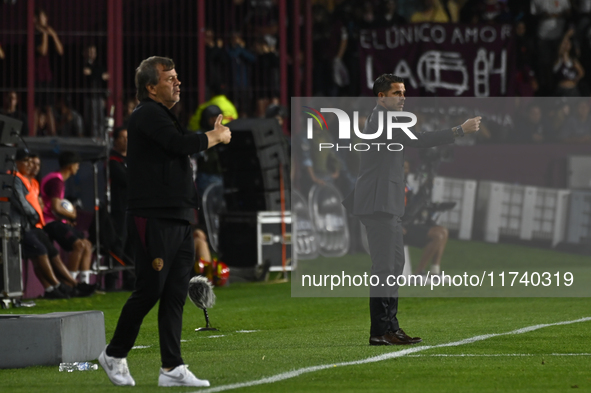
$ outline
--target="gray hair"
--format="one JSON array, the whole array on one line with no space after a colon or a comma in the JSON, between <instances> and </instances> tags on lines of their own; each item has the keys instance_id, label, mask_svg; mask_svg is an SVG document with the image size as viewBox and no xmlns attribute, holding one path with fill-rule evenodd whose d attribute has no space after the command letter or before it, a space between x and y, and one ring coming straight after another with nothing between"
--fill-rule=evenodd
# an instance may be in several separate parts
<instances>
[{"instance_id":1,"label":"gray hair","mask_svg":"<svg viewBox=\"0 0 591 393\"><path fill-rule=\"evenodd\" d=\"M175 68L174 60L166 57L152 56L142 61L136 70L135 81L137 92L136 96L139 101L149 98L149 94L147 88L148 85L157 85L159 81L159 72L157 66L158 64L162 65L165 71L169 71Z\"/></svg>"}]
</instances>

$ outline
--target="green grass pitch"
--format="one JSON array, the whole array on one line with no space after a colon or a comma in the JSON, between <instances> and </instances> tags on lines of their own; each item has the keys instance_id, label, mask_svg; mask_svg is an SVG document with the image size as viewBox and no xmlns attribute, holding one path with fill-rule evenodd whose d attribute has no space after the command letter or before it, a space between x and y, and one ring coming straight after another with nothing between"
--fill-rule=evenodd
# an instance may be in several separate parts
<instances>
[{"instance_id":1,"label":"green grass pitch","mask_svg":"<svg viewBox=\"0 0 591 393\"><path fill-rule=\"evenodd\" d=\"M184 360L199 378L209 379L213 388L256 380L324 364L329 367L276 382L228 390L234 392L543 392L591 391L591 321L545 327L524 333L502 335L454 346L438 346L482 335L504 333L531 326L575 320L591 316L591 298L401 298L399 317L401 325L409 334L421 336L425 341L417 346L369 347L369 301L365 298L292 298L290 283L263 283L238 284L216 289L217 305L209 311L212 324L221 332L196 333L194 329L205 325L203 314L188 300L185 308L182 347ZM155 308L146 318L135 345L145 347L132 350L128 358L131 372L138 384L133 388L112 386L103 370L71 373L58 372L58 366L0 370L0 392L111 392L120 391L154 392L158 391L189 392L204 390L195 388L158 388L159 350ZM45 313L61 311L100 310L104 312L107 341L111 338L122 306L130 293L109 293L88 298L54 301L37 300L38 307L4 310L0 313ZM579 265L584 257L516 246L450 241L442 266L456 259L473 258L474 252L490 256L491 250L506 263L531 252L542 254L552 262ZM410 349L417 352L370 363L338 365L345 362L357 361ZM420 254L419 250L411 249L411 257L416 263Z\"/></svg>"}]
</instances>

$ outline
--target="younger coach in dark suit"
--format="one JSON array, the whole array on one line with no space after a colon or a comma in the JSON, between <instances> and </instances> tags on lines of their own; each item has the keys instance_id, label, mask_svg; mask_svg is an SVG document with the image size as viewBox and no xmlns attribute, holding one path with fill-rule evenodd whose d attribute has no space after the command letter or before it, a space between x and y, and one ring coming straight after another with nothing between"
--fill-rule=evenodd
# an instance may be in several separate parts
<instances>
[{"instance_id":1,"label":"younger coach in dark suit","mask_svg":"<svg viewBox=\"0 0 591 393\"><path fill-rule=\"evenodd\" d=\"M381 285L390 276L397 277L403 273L404 262L402 217L404 213L405 184L404 179L404 151L391 151L386 148L387 144L398 143L405 147L430 147L452 143L456 137L475 132L479 129L480 117L475 117L454 128L432 132L414 133L417 139L413 140L401 129L393 129L391 139L386 139L387 134L385 130L375 142L384 143L378 151L376 145L369 151L361 154L359 172L354 190L343 201L344 206L362 221L366 227L372 265L371 274L380 278L379 286L370 286L370 314L371 318L370 345L392 345L413 344L423 341L417 337L408 337L400 327L396 317L398 305L398 290L396 286ZM387 111L402 111L405 99L404 79L391 74L384 74L377 78L372 89L377 97L377 104L367 121L364 134L374 134L379 128L379 116L385 117L382 124L386 124L385 116Z\"/></svg>"}]
</instances>

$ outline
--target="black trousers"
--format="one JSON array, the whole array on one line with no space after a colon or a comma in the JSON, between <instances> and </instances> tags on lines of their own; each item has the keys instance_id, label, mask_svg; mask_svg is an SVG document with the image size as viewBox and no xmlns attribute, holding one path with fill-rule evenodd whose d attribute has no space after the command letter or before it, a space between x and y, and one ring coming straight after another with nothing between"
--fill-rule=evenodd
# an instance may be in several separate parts
<instances>
[{"instance_id":1,"label":"black trousers","mask_svg":"<svg viewBox=\"0 0 591 393\"><path fill-rule=\"evenodd\" d=\"M128 238L135 252L136 287L123 308L113 337L107 349L107 355L120 358L126 357L134 344L144 318L159 300L158 321L162 368L171 368L184 364L180 348L183 308L187 297L189 281L194 264L194 245L190 224L179 220L137 217L128 215Z\"/></svg>"},{"instance_id":2,"label":"black trousers","mask_svg":"<svg viewBox=\"0 0 591 393\"><path fill-rule=\"evenodd\" d=\"M403 230L400 218L386 213L360 217L361 222L366 227L372 265L371 274L379 278L379 285L370 287L370 315L371 321L370 336L380 336L389 331L395 331L399 329L399 324L396 316L398 307L398 286L390 286L387 282L389 276L397 277L402 274L404 266ZM389 282L394 283L392 277Z\"/></svg>"}]
</instances>

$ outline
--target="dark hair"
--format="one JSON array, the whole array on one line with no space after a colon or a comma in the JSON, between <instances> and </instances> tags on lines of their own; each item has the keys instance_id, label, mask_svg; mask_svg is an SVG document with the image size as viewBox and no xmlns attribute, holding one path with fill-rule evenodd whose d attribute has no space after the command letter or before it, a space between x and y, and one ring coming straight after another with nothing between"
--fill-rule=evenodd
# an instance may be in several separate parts
<instances>
[{"instance_id":1,"label":"dark hair","mask_svg":"<svg viewBox=\"0 0 591 393\"><path fill-rule=\"evenodd\" d=\"M40 156L38 154L34 153L30 153L29 157L33 159L36 158L40 158Z\"/></svg>"},{"instance_id":2,"label":"dark hair","mask_svg":"<svg viewBox=\"0 0 591 393\"><path fill-rule=\"evenodd\" d=\"M119 137L119 136L122 131L127 131L127 127L116 127L113 131L112 137L114 141L115 140Z\"/></svg>"},{"instance_id":3,"label":"dark hair","mask_svg":"<svg viewBox=\"0 0 591 393\"><path fill-rule=\"evenodd\" d=\"M282 117L286 117L287 116L286 112L284 108L278 105L273 104L268 106L265 112L265 118L269 119L270 118L274 118L278 116Z\"/></svg>"},{"instance_id":4,"label":"dark hair","mask_svg":"<svg viewBox=\"0 0 591 393\"><path fill-rule=\"evenodd\" d=\"M384 93L391 89L391 83L404 83L404 79L393 74L383 74L374 81L373 90L374 95L377 96L380 92Z\"/></svg>"},{"instance_id":5,"label":"dark hair","mask_svg":"<svg viewBox=\"0 0 591 393\"><path fill-rule=\"evenodd\" d=\"M46 11L42 8L40 7L36 7L34 11L34 16L38 18L41 14L42 13L46 15L47 17L47 15Z\"/></svg>"},{"instance_id":6,"label":"dark hair","mask_svg":"<svg viewBox=\"0 0 591 393\"><path fill-rule=\"evenodd\" d=\"M31 157L31 155L28 149L24 148L21 148L16 151L15 160L16 161L21 161L27 159Z\"/></svg>"},{"instance_id":7,"label":"dark hair","mask_svg":"<svg viewBox=\"0 0 591 393\"><path fill-rule=\"evenodd\" d=\"M157 85L159 81L159 72L157 66L158 64L162 65L165 71L169 71L175 68L174 60L166 57L152 56L142 61L136 70L135 81L137 92L136 96L139 101L142 101L150 96L146 87L148 85Z\"/></svg>"},{"instance_id":8,"label":"dark hair","mask_svg":"<svg viewBox=\"0 0 591 393\"><path fill-rule=\"evenodd\" d=\"M58 160L60 168L61 169L65 168L66 166L77 163L80 163L82 160L79 154L76 153L71 151L65 151L61 153L60 154Z\"/></svg>"},{"instance_id":9,"label":"dark hair","mask_svg":"<svg viewBox=\"0 0 591 393\"><path fill-rule=\"evenodd\" d=\"M200 126L202 130L206 131L210 129L209 120L212 117L216 117L223 113L222 112L218 105L210 105L203 110L201 114Z\"/></svg>"}]
</instances>

